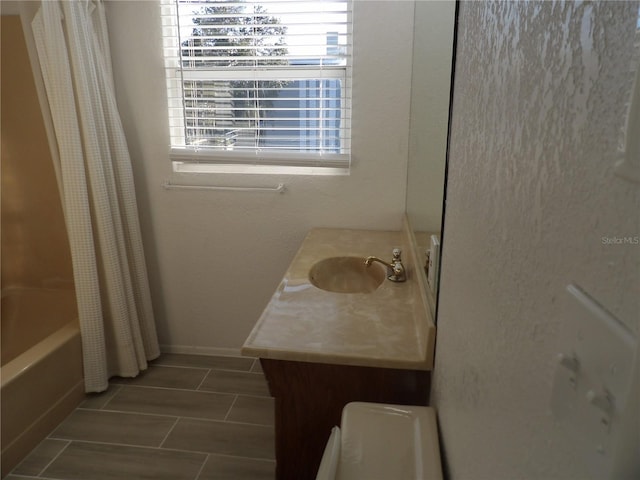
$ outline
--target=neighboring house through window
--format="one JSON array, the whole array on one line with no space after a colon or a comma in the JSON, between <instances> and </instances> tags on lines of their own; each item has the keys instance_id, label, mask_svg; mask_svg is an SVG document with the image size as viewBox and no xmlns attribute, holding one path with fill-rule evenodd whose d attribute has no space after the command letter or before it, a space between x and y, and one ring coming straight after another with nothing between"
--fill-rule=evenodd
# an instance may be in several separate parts
<instances>
[{"instance_id":1,"label":"neighboring house through window","mask_svg":"<svg viewBox=\"0 0 640 480\"><path fill-rule=\"evenodd\" d=\"M205 164L242 164L347 167L350 159L351 77L351 6L348 0L324 0L286 1L278 0L244 1L214 0L204 1L182 0L163 0L163 29L169 103L171 154L174 165Z\"/></svg>"}]
</instances>

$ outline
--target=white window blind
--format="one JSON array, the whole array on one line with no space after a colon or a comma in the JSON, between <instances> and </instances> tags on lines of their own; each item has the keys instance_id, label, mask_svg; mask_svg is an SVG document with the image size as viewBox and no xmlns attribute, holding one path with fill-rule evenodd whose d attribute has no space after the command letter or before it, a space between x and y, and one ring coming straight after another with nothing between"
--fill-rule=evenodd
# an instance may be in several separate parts
<instances>
[{"instance_id":1,"label":"white window blind","mask_svg":"<svg viewBox=\"0 0 640 480\"><path fill-rule=\"evenodd\" d=\"M162 16L168 92L170 133L173 160L179 162L276 164L281 165L347 166L350 158L351 62L351 0L234 0L164 0Z\"/></svg>"}]
</instances>

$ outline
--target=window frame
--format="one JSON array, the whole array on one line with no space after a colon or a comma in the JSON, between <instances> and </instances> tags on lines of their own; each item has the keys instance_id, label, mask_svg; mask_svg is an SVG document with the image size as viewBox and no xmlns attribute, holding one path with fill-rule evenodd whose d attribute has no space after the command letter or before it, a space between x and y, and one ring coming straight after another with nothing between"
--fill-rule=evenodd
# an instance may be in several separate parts
<instances>
[{"instance_id":1,"label":"window frame","mask_svg":"<svg viewBox=\"0 0 640 480\"><path fill-rule=\"evenodd\" d=\"M178 0L162 0L163 49L167 85L170 137L170 147L169 156L175 172L195 173L218 172L249 173L274 173L284 171L288 168L293 173L343 174L349 170L351 161L351 134L353 50L353 0L347 0L347 42L346 66L333 66L293 65L288 68L268 69L239 67L235 69L204 69L200 71L183 68L179 30ZM296 150L261 149L225 150L186 144L184 81L197 80L267 80L275 79L282 80L324 80L339 79L345 92L340 99L341 138L340 153L323 151L315 152Z\"/></svg>"}]
</instances>

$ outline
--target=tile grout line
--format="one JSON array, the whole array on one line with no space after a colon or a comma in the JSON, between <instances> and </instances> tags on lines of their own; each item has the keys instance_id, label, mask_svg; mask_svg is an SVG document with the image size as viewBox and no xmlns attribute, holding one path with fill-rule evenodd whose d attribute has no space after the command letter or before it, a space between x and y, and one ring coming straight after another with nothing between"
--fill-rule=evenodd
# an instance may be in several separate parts
<instances>
[{"instance_id":1,"label":"tile grout line","mask_svg":"<svg viewBox=\"0 0 640 480\"><path fill-rule=\"evenodd\" d=\"M132 411L130 410L121 410L109 409L99 410L82 408L84 409L77 409L79 410L88 411L96 413L114 413L126 415L126 414L133 415L148 416L168 418L175 418L179 417L184 418L200 419L204 420L223 421L221 420L208 418L206 417L191 417L183 415L179 415L166 413L153 413L145 412L137 410ZM54 439L58 439L57 437Z\"/></svg>"},{"instance_id":2,"label":"tile grout line","mask_svg":"<svg viewBox=\"0 0 640 480\"><path fill-rule=\"evenodd\" d=\"M226 457L240 459L258 460L270 462L275 462L275 458L252 457L215 452L210 452L203 450L191 450L180 448L151 446L149 445L141 445L121 443L117 443L91 440L70 440L69 443L99 445L123 447L135 449L141 449L171 452L175 452L191 454L197 454L221 456ZM27 475L28 478L33 478L33 475ZM65 479L57 479L61 480Z\"/></svg>"},{"instance_id":3,"label":"tile grout line","mask_svg":"<svg viewBox=\"0 0 640 480\"><path fill-rule=\"evenodd\" d=\"M123 447L135 449L141 449L171 451L176 451L196 453L206 453L202 452L193 450L187 450L168 448L153 445L143 444L126 443L102 440L76 439L61 439L57 438L54 440L66 440L71 443L80 444L84 444L101 445Z\"/></svg>"},{"instance_id":4,"label":"tile grout line","mask_svg":"<svg viewBox=\"0 0 640 480\"><path fill-rule=\"evenodd\" d=\"M17 478L23 478L29 480L37 479L38 480L67 480L65 479L61 479L59 478L57 479L53 477L49 477L39 476L35 477L31 475L27 475L11 473L10 475L11 475Z\"/></svg>"},{"instance_id":5,"label":"tile grout line","mask_svg":"<svg viewBox=\"0 0 640 480\"><path fill-rule=\"evenodd\" d=\"M106 408L113 399L122 391L123 387L123 386L119 384L115 384L116 387L111 394L111 395L107 400L100 408L99 410L105 410Z\"/></svg>"},{"instance_id":6,"label":"tile grout line","mask_svg":"<svg viewBox=\"0 0 640 480\"><path fill-rule=\"evenodd\" d=\"M50 460L40 472L35 476L40 477L41 477L49 466L67 449L72 442L71 440L66 440L67 444Z\"/></svg>"},{"instance_id":7,"label":"tile grout line","mask_svg":"<svg viewBox=\"0 0 640 480\"><path fill-rule=\"evenodd\" d=\"M249 373L263 373L259 371L257 372L253 371L254 363L253 363L247 368L234 368L222 365L223 366L207 366L203 365L199 366L193 365L187 365L165 364L155 364L151 367L172 368L188 369L201 370L218 370L230 372ZM136 376L131 378L137 378Z\"/></svg>"},{"instance_id":8,"label":"tile grout line","mask_svg":"<svg viewBox=\"0 0 640 480\"><path fill-rule=\"evenodd\" d=\"M273 429L275 425L270 425L254 423L243 421L225 420L202 418L197 418L191 417L181 416L176 418L180 420L197 420L198 422L219 423L228 423L236 425L243 425L256 427L261 428L269 428ZM107 442L97 442L100 443L109 443Z\"/></svg>"},{"instance_id":9,"label":"tile grout line","mask_svg":"<svg viewBox=\"0 0 640 480\"><path fill-rule=\"evenodd\" d=\"M202 384L198 385L196 389L190 388L183 388L162 386L148 385L122 384L113 384L118 386L126 387L146 389L156 389L177 391L188 392L192 392L219 395L236 395L236 392L230 392L210 390L197 390ZM79 406L76 408L80 408L88 410L100 410L96 408L84 407ZM265 396L263 395L249 395L252 396Z\"/></svg>"},{"instance_id":10,"label":"tile grout line","mask_svg":"<svg viewBox=\"0 0 640 480\"><path fill-rule=\"evenodd\" d=\"M204 376L200 383L199 383L195 389L196 391L200 391L201 386L202 386L211 373L213 369L209 368L211 369L208 369L206 374Z\"/></svg>"},{"instance_id":11,"label":"tile grout line","mask_svg":"<svg viewBox=\"0 0 640 480\"><path fill-rule=\"evenodd\" d=\"M195 393L199 393L224 396L239 395L248 397L263 398L273 398L269 392L263 394L226 391L220 390L210 390L202 389L198 390L181 388L176 388L159 386L143 385L123 385L127 387L146 389L151 389L166 390L186 392ZM100 410L105 407L98 408L78 406L77 409L88 410Z\"/></svg>"},{"instance_id":12,"label":"tile grout line","mask_svg":"<svg viewBox=\"0 0 640 480\"><path fill-rule=\"evenodd\" d=\"M211 453L207 453L203 462L194 479L195 480L199 480L201 474L210 457Z\"/></svg>"},{"instance_id":13,"label":"tile grout line","mask_svg":"<svg viewBox=\"0 0 640 480\"><path fill-rule=\"evenodd\" d=\"M163 449L163 446L166 441L171 433L174 429L179 421L181 417L176 417L176 418L172 426L171 427L168 431L163 440L162 440L157 448L159 449Z\"/></svg>"},{"instance_id":14,"label":"tile grout line","mask_svg":"<svg viewBox=\"0 0 640 480\"><path fill-rule=\"evenodd\" d=\"M227 420L238 398L238 394L236 394L234 399L229 408L223 420L225 422L227 422Z\"/></svg>"},{"instance_id":15,"label":"tile grout line","mask_svg":"<svg viewBox=\"0 0 640 480\"><path fill-rule=\"evenodd\" d=\"M152 367L173 368L185 369L204 370L208 370L212 368L213 367L205 366L186 366L178 365L158 364L154 364L149 366ZM129 377L134 379L138 377L136 377ZM150 369L145 370L148 372L149 370ZM122 378L126 378L128 377L124 377Z\"/></svg>"},{"instance_id":16,"label":"tile grout line","mask_svg":"<svg viewBox=\"0 0 640 480\"><path fill-rule=\"evenodd\" d=\"M172 368L172 367L185 369L206 370L219 370L231 372L250 373L257 373L252 371L253 363L248 369L226 368L223 366L185 366L165 364L153 365L156 367L167 367Z\"/></svg>"},{"instance_id":17,"label":"tile grout line","mask_svg":"<svg viewBox=\"0 0 640 480\"><path fill-rule=\"evenodd\" d=\"M195 420L213 422L224 422L238 424L264 426L270 426L270 424L237 421L228 419L232 409L240 397L247 397L263 399L271 399L274 397L269 397L253 396L241 394L228 393L224 395L234 397L227 411L222 418L201 417L185 415L179 415L167 413L153 413L135 410L101 409L77 408L76 410L91 412L98 414L105 413L114 413L124 415L135 415L152 417L171 418L178 418ZM48 438L54 440L68 440L64 438L50 436L55 432L52 432ZM103 442L107 444L112 442Z\"/></svg>"}]
</instances>

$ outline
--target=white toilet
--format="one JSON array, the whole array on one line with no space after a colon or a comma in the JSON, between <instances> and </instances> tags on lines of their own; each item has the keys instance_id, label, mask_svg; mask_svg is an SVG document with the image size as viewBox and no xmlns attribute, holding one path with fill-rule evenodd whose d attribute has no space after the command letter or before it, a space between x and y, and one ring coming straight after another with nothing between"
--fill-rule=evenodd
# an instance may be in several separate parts
<instances>
[{"instance_id":1,"label":"white toilet","mask_svg":"<svg viewBox=\"0 0 640 480\"><path fill-rule=\"evenodd\" d=\"M316 480L442 480L442 474L435 409L428 407L358 402L352 402L345 406L342 413L341 427L334 427L325 449Z\"/></svg>"}]
</instances>

